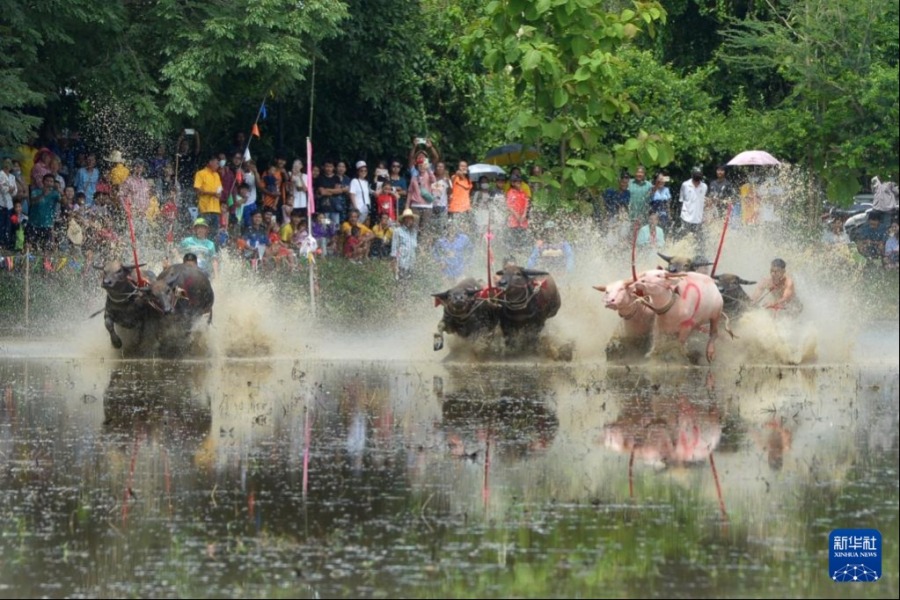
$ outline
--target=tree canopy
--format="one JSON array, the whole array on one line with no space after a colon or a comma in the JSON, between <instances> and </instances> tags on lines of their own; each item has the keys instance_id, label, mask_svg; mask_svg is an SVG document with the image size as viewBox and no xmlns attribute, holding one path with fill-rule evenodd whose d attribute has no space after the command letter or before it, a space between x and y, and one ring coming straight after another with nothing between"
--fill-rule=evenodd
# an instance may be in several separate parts
<instances>
[{"instance_id":1,"label":"tree canopy","mask_svg":"<svg viewBox=\"0 0 900 600\"><path fill-rule=\"evenodd\" d=\"M491 146L514 142L539 146L547 180L563 199L608 185L620 171L642 164L686 171L692 164L724 161L742 150L758 147L820 174L833 199L846 200L872 174L896 174L898 151L898 6L895 0L729 0L724 2L593 0L236 0L232 2L100 0L0 0L0 147L11 148L35 136L50 138L64 127L77 127L101 107L112 107L148 139L168 139L184 126L200 128L211 148L225 144L236 129L248 129L263 97L270 107L260 150L300 151L311 130L319 155L370 159L405 156L413 136L432 136L448 159L480 161Z\"/></svg>"}]
</instances>

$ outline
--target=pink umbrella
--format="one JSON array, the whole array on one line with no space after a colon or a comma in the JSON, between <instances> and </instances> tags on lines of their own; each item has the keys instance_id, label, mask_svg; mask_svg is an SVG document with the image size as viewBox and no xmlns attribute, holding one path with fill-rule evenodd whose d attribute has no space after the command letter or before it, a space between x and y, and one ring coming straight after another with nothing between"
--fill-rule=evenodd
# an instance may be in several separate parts
<instances>
[{"instance_id":1,"label":"pink umbrella","mask_svg":"<svg viewBox=\"0 0 900 600\"><path fill-rule=\"evenodd\" d=\"M757 150L743 151L726 164L732 166L741 166L756 165L763 166L770 165L777 166L781 164L775 157L765 151Z\"/></svg>"}]
</instances>

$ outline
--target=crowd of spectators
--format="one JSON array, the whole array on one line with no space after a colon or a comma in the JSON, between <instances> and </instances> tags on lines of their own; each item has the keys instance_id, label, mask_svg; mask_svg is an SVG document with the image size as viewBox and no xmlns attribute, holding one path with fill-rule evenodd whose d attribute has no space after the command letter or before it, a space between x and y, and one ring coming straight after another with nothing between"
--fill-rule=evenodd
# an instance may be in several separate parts
<instances>
[{"instance_id":1,"label":"crowd of spectators","mask_svg":"<svg viewBox=\"0 0 900 600\"><path fill-rule=\"evenodd\" d=\"M77 257L83 264L121 256L130 246L131 227L138 245L145 249L164 247L167 259L189 253L196 255L201 268L214 275L223 251L242 257L251 269L299 271L310 261L342 258L359 265L372 260L389 260L398 281L414 276L417 256L424 254L434 260L449 281L464 275L468 258L486 241L490 224L497 251L528 265L565 273L574 269L575 253L566 236L552 221L535 215L534 198L543 191L540 167L533 166L527 178L517 166L507 175L470 177L467 161L459 160L450 169L431 139L414 139L405 160L361 161L326 160L308 169L302 160L278 155L261 169L247 155L247 138L239 133L228 151L203 155L199 132L184 129L171 151L161 144L150 157L127 156L117 149L98 155L73 134L45 146L27 145L2 162L0 174L0 246L9 254L31 252ZM738 187L728 177L724 166L717 167L715 178L706 183L702 167L696 166L674 195L669 176L661 171L649 179L643 166L621 176L617 186L589 199L597 232L612 241L630 240L637 223L637 245L648 253L663 250L671 237L693 234L699 255L709 252L706 230L732 205L734 226L751 226L768 219L758 188L751 180ZM880 223L865 227L854 247L864 259L880 260L897 269L897 226ZM837 226L822 239L826 244L849 244Z\"/></svg>"}]
</instances>

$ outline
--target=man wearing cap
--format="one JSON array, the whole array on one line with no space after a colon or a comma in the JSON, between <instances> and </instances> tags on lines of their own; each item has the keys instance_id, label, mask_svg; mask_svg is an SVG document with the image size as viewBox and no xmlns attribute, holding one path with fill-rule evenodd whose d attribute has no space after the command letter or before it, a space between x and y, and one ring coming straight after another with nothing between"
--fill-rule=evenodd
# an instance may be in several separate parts
<instances>
[{"instance_id":1,"label":"man wearing cap","mask_svg":"<svg viewBox=\"0 0 900 600\"><path fill-rule=\"evenodd\" d=\"M706 200L707 186L703 181L702 169L698 166L694 166L691 172L691 178L682 184L680 193L681 207L681 219L683 231L695 234L697 251L702 254L704 252L705 238L702 225Z\"/></svg>"},{"instance_id":2,"label":"man wearing cap","mask_svg":"<svg viewBox=\"0 0 900 600\"><path fill-rule=\"evenodd\" d=\"M191 253L197 256L197 266L205 273L210 276L214 276L218 274L218 262L215 244L208 238L209 230L209 226L206 220L202 217L198 217L193 223L194 235L184 238L179 245L179 249L184 253Z\"/></svg>"},{"instance_id":3,"label":"man wearing cap","mask_svg":"<svg viewBox=\"0 0 900 600\"><path fill-rule=\"evenodd\" d=\"M123 184L130 174L129 169L124 164L124 159L121 151L116 150L106 157L106 161L111 163L114 165L110 170L108 179L110 184L114 186L119 186Z\"/></svg>"},{"instance_id":4,"label":"man wearing cap","mask_svg":"<svg viewBox=\"0 0 900 600\"><path fill-rule=\"evenodd\" d=\"M198 208L199 216L203 218L206 224L213 223L218 223L221 211L220 195L223 190L219 169L219 159L214 155L209 158L205 167L196 173L194 180L194 189L197 195Z\"/></svg>"},{"instance_id":5,"label":"man wearing cap","mask_svg":"<svg viewBox=\"0 0 900 600\"><path fill-rule=\"evenodd\" d=\"M397 280L410 278L415 267L417 244L417 225L418 217L410 208L406 208L400 216L400 227L394 228L391 243L392 269Z\"/></svg>"},{"instance_id":6,"label":"man wearing cap","mask_svg":"<svg viewBox=\"0 0 900 600\"><path fill-rule=\"evenodd\" d=\"M368 180L367 181L368 169L365 161L360 160L356 162L355 166L356 170L356 177L351 182L349 188L349 192L352 208L356 210L359 214L359 223L367 224L371 206L371 193Z\"/></svg>"}]
</instances>

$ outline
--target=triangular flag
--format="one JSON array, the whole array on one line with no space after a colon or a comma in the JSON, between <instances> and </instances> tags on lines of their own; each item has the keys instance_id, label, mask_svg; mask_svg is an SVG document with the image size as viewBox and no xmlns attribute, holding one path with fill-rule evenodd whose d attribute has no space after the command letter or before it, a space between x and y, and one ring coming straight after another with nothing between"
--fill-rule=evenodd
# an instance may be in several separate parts
<instances>
[{"instance_id":1,"label":"triangular flag","mask_svg":"<svg viewBox=\"0 0 900 600\"><path fill-rule=\"evenodd\" d=\"M251 160L251 155L249 149L249 147L247 147L244 152L243 158L244 162L247 162Z\"/></svg>"},{"instance_id":2,"label":"triangular flag","mask_svg":"<svg viewBox=\"0 0 900 600\"><path fill-rule=\"evenodd\" d=\"M260 108L260 118L264 120L267 119L267 109L265 103L266 102L263 102Z\"/></svg>"},{"instance_id":3,"label":"triangular flag","mask_svg":"<svg viewBox=\"0 0 900 600\"><path fill-rule=\"evenodd\" d=\"M251 133L252 135L257 137L258 138L262 137L261 136L258 124L255 123L252 128Z\"/></svg>"}]
</instances>

